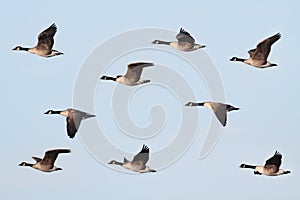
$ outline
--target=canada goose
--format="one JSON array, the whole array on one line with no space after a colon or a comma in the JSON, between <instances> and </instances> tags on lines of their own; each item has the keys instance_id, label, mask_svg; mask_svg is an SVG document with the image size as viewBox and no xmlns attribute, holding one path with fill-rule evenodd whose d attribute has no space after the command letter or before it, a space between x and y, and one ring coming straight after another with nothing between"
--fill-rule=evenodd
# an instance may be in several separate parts
<instances>
[{"instance_id":1,"label":"canada goose","mask_svg":"<svg viewBox=\"0 0 300 200\"><path fill-rule=\"evenodd\" d=\"M36 46L32 48L26 48L19 46L18 46L11 50L25 51L45 57L50 57L63 54L64 53L52 49L54 43L54 39L53 38L57 30L55 23L53 23L50 27L45 30L38 35L38 42Z\"/></svg>"},{"instance_id":2,"label":"canada goose","mask_svg":"<svg viewBox=\"0 0 300 200\"><path fill-rule=\"evenodd\" d=\"M195 39L186 31L182 28L181 28L179 32L176 36L177 41L165 42L167 41L155 40L151 43L154 44L160 44L169 45L175 48L176 49L187 52L196 50L202 48L206 47L205 45L195 44Z\"/></svg>"},{"instance_id":3,"label":"canada goose","mask_svg":"<svg viewBox=\"0 0 300 200\"><path fill-rule=\"evenodd\" d=\"M54 166L54 163L57 158L58 154L63 153L68 153L72 152L68 149L56 149L52 150L46 151L44 156L43 159L36 157L31 157L37 162L34 164L32 164L24 162L20 163L19 166L28 166L41 171L46 172L51 172L59 170L62 170L62 168L57 168L59 167Z\"/></svg>"},{"instance_id":4,"label":"canada goose","mask_svg":"<svg viewBox=\"0 0 300 200\"><path fill-rule=\"evenodd\" d=\"M57 111L49 110L43 114L50 114L48 115L54 114L58 114L66 117L67 127L67 131L68 135L70 138L74 138L77 131L80 125L81 121L88 118L95 117L96 115L89 114L81 111L69 108L70 109L68 109L61 111Z\"/></svg>"},{"instance_id":5,"label":"canada goose","mask_svg":"<svg viewBox=\"0 0 300 200\"><path fill-rule=\"evenodd\" d=\"M209 109L210 110L212 110L217 118L223 126L226 126L227 120L227 112L229 112L235 110L239 110L239 108L234 107L228 104L225 104L217 102L205 102L199 103L189 102L184 106L190 106L188 107L195 106L203 106Z\"/></svg>"},{"instance_id":6,"label":"canada goose","mask_svg":"<svg viewBox=\"0 0 300 200\"><path fill-rule=\"evenodd\" d=\"M277 66L277 64L272 63L269 61L267 61L268 56L271 50L271 47L273 43L274 43L281 38L281 34L279 33L276 34L264 40L258 44L257 43L256 49L252 49L248 51L248 53L250 56L250 58L246 59L234 57L231 58L230 61L238 61L243 62L249 65L251 65L258 68L265 68L275 66Z\"/></svg>"},{"instance_id":7,"label":"canada goose","mask_svg":"<svg viewBox=\"0 0 300 200\"><path fill-rule=\"evenodd\" d=\"M105 75L100 78L100 79L105 80L110 80L130 86L132 86L150 82L150 80L144 80L140 79L140 77L142 73L143 68L151 66L155 66L154 65L153 63L139 62L135 62L137 63L132 63L128 65L126 74L124 75L119 75L116 77L110 77Z\"/></svg>"},{"instance_id":8,"label":"canada goose","mask_svg":"<svg viewBox=\"0 0 300 200\"><path fill-rule=\"evenodd\" d=\"M124 156L124 163L113 160L108 163L109 164L115 165L119 165L123 167L132 171L141 173L152 172L156 172L156 170L149 168L151 167L146 166L147 161L148 163L149 157L149 150L148 146L144 145L143 146L141 150L138 154L134 156L133 160L131 161L127 160Z\"/></svg>"},{"instance_id":9,"label":"canada goose","mask_svg":"<svg viewBox=\"0 0 300 200\"><path fill-rule=\"evenodd\" d=\"M256 170L254 172L255 175L261 175L263 174L269 176L276 176L291 173L290 171L285 171L281 169L280 168L282 156L277 150L274 155L266 161L265 165L263 166L255 166L246 164L242 164L241 163L240 168L248 168Z\"/></svg>"}]
</instances>

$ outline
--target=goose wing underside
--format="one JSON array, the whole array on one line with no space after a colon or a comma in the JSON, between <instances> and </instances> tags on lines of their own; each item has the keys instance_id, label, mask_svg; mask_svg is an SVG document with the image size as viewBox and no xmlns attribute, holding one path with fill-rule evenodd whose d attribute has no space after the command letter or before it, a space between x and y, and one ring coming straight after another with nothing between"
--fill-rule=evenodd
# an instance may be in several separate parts
<instances>
[{"instance_id":1,"label":"goose wing underside","mask_svg":"<svg viewBox=\"0 0 300 200\"><path fill-rule=\"evenodd\" d=\"M132 161L133 162L141 162L145 165L148 162L149 158L149 150L148 146L144 145L143 144L142 150L136 155L134 157Z\"/></svg>"},{"instance_id":2,"label":"goose wing underside","mask_svg":"<svg viewBox=\"0 0 300 200\"><path fill-rule=\"evenodd\" d=\"M132 63L128 65L127 71L125 75L123 76L125 77L134 82L135 82L139 81L144 67L153 66L153 63L137 62L139 63Z\"/></svg>"},{"instance_id":3,"label":"goose wing underside","mask_svg":"<svg viewBox=\"0 0 300 200\"><path fill-rule=\"evenodd\" d=\"M178 42L187 42L193 44L195 43L195 39L186 31L182 28L181 28L179 33L176 35L176 40L177 38Z\"/></svg>"},{"instance_id":4,"label":"goose wing underside","mask_svg":"<svg viewBox=\"0 0 300 200\"><path fill-rule=\"evenodd\" d=\"M53 38L57 30L55 23L53 23L50 27L45 30L38 35L38 42L36 46L37 49L39 49L51 51L54 44L54 40Z\"/></svg>"},{"instance_id":5,"label":"goose wing underside","mask_svg":"<svg viewBox=\"0 0 300 200\"><path fill-rule=\"evenodd\" d=\"M226 126L227 122L227 115L226 106L225 104L217 103L212 103L212 105L211 105L213 109L215 115L219 121L223 126Z\"/></svg>"},{"instance_id":6,"label":"goose wing underside","mask_svg":"<svg viewBox=\"0 0 300 200\"><path fill-rule=\"evenodd\" d=\"M281 162L282 156L279 152L276 151L274 155L266 161L265 165L266 167L269 166L275 166L277 169L278 170L280 166L282 161Z\"/></svg>"},{"instance_id":7,"label":"goose wing underside","mask_svg":"<svg viewBox=\"0 0 300 200\"><path fill-rule=\"evenodd\" d=\"M70 138L74 138L77 131L80 125L82 120L85 119L93 117L95 117L95 115L84 112L83 112L79 110L72 109L71 113L70 113L66 119L67 123L67 131L68 135Z\"/></svg>"},{"instance_id":8,"label":"goose wing underside","mask_svg":"<svg viewBox=\"0 0 300 200\"><path fill-rule=\"evenodd\" d=\"M74 113L66 118L67 124L67 133L70 138L74 138L81 123L82 119L82 115L79 113L74 112Z\"/></svg>"},{"instance_id":9,"label":"goose wing underside","mask_svg":"<svg viewBox=\"0 0 300 200\"><path fill-rule=\"evenodd\" d=\"M252 58L258 60L267 60L269 53L270 53L272 44L273 44L278 40L281 38L281 34L279 33L276 34L264 40L258 44L257 44L255 53L253 54Z\"/></svg>"},{"instance_id":10,"label":"goose wing underside","mask_svg":"<svg viewBox=\"0 0 300 200\"><path fill-rule=\"evenodd\" d=\"M55 150L50 150L46 152L45 153L44 158L41 160L41 164L46 165L47 165L51 166L51 169L54 165L54 163L57 158L59 153L68 153L71 151L68 149L53 149Z\"/></svg>"}]
</instances>

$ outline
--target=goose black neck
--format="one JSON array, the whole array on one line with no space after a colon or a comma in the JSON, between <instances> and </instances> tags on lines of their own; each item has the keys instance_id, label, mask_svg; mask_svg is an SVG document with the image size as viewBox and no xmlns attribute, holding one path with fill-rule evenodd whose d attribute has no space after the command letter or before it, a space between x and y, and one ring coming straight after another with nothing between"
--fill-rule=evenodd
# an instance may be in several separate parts
<instances>
[{"instance_id":1,"label":"goose black neck","mask_svg":"<svg viewBox=\"0 0 300 200\"><path fill-rule=\"evenodd\" d=\"M123 163L113 160L111 161L107 164L118 165L122 166L123 164Z\"/></svg>"},{"instance_id":2,"label":"goose black neck","mask_svg":"<svg viewBox=\"0 0 300 200\"><path fill-rule=\"evenodd\" d=\"M117 81L115 80L118 78L114 77L108 77L107 80Z\"/></svg>"},{"instance_id":3,"label":"goose black neck","mask_svg":"<svg viewBox=\"0 0 300 200\"><path fill-rule=\"evenodd\" d=\"M24 162L23 161L22 166L27 166L32 167L33 165L34 164Z\"/></svg>"},{"instance_id":4,"label":"goose black neck","mask_svg":"<svg viewBox=\"0 0 300 200\"><path fill-rule=\"evenodd\" d=\"M247 168L254 169L256 168L256 166L245 164L243 164L239 167L243 168Z\"/></svg>"},{"instance_id":5,"label":"goose black neck","mask_svg":"<svg viewBox=\"0 0 300 200\"><path fill-rule=\"evenodd\" d=\"M19 46L19 50L24 51L28 51L29 49L30 48L20 47Z\"/></svg>"},{"instance_id":6,"label":"goose black neck","mask_svg":"<svg viewBox=\"0 0 300 200\"><path fill-rule=\"evenodd\" d=\"M163 41L158 40L157 43L158 44L170 45L171 42Z\"/></svg>"},{"instance_id":7,"label":"goose black neck","mask_svg":"<svg viewBox=\"0 0 300 200\"><path fill-rule=\"evenodd\" d=\"M244 61L246 60L242 58L236 58L235 61L245 62Z\"/></svg>"},{"instance_id":8,"label":"goose black neck","mask_svg":"<svg viewBox=\"0 0 300 200\"><path fill-rule=\"evenodd\" d=\"M115 165L119 165L122 166L124 164L121 162L116 161L115 164Z\"/></svg>"},{"instance_id":9,"label":"goose black neck","mask_svg":"<svg viewBox=\"0 0 300 200\"><path fill-rule=\"evenodd\" d=\"M63 111L52 111L51 114L59 114Z\"/></svg>"},{"instance_id":10,"label":"goose black neck","mask_svg":"<svg viewBox=\"0 0 300 200\"><path fill-rule=\"evenodd\" d=\"M100 79L105 80L117 81L115 80L118 78L115 77L104 76Z\"/></svg>"}]
</instances>

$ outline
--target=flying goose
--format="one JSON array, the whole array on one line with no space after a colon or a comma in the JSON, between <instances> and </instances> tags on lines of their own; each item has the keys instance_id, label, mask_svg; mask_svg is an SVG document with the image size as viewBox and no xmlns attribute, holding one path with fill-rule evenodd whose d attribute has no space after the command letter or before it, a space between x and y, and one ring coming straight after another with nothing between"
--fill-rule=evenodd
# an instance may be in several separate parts
<instances>
[{"instance_id":1,"label":"flying goose","mask_svg":"<svg viewBox=\"0 0 300 200\"><path fill-rule=\"evenodd\" d=\"M54 166L55 161L60 153L68 153L72 152L68 149L53 149L55 150L50 150L46 151L44 156L43 159L36 157L31 157L37 162L34 164L32 164L24 162L20 163L19 166L28 166L41 171L46 172L51 172L59 170L62 170L62 168L57 168L59 167Z\"/></svg>"},{"instance_id":2,"label":"flying goose","mask_svg":"<svg viewBox=\"0 0 300 200\"><path fill-rule=\"evenodd\" d=\"M147 161L148 163L149 157L149 147L144 144L141 150L138 154L134 156L133 160L131 161L127 160L124 156L124 163L113 160L108 163L109 164L115 165L119 165L123 167L132 171L141 173L152 172L156 172L156 170L149 168L151 167L146 166Z\"/></svg>"},{"instance_id":3,"label":"flying goose","mask_svg":"<svg viewBox=\"0 0 300 200\"><path fill-rule=\"evenodd\" d=\"M258 44L257 43L256 49L252 49L248 51L248 53L250 56L250 58L246 59L234 57L231 58L230 61L238 61L243 62L246 64L251 65L258 68L265 68L275 66L277 66L277 64L272 63L269 61L267 61L268 56L271 50L271 47L273 43L274 43L281 38L281 34L279 33L276 34L264 40Z\"/></svg>"},{"instance_id":4,"label":"flying goose","mask_svg":"<svg viewBox=\"0 0 300 200\"><path fill-rule=\"evenodd\" d=\"M52 49L54 43L54 39L53 38L57 30L55 23L53 23L50 27L45 30L38 35L38 42L36 46L31 48L26 48L19 46L18 46L11 50L26 51L27 51L31 53L36 54L43 57L50 57L63 54L64 53Z\"/></svg>"},{"instance_id":5,"label":"flying goose","mask_svg":"<svg viewBox=\"0 0 300 200\"><path fill-rule=\"evenodd\" d=\"M239 110L239 108L237 108L228 104L225 104L217 102L205 102L199 103L189 102L184 106L190 106L188 107L197 106L203 106L209 109L210 110L212 110L217 118L223 126L226 126L227 120L227 112L229 112L235 110Z\"/></svg>"},{"instance_id":6,"label":"flying goose","mask_svg":"<svg viewBox=\"0 0 300 200\"><path fill-rule=\"evenodd\" d=\"M81 121L88 118L94 117L96 116L88 113L87 113L74 109L68 108L70 109L68 109L61 111L57 111L49 110L43 114L50 114L48 115L54 114L58 114L66 117L67 127L67 133L70 138L74 138L77 131L80 125Z\"/></svg>"},{"instance_id":7,"label":"flying goose","mask_svg":"<svg viewBox=\"0 0 300 200\"><path fill-rule=\"evenodd\" d=\"M141 62L138 62L134 63L128 64L127 71L125 75L119 75L116 77L110 77L105 75L100 78L100 79L105 80L110 80L130 86L132 86L150 82L150 80L144 80L140 79L141 73L142 75L143 68L151 66L155 66L154 65L153 63Z\"/></svg>"},{"instance_id":8,"label":"flying goose","mask_svg":"<svg viewBox=\"0 0 300 200\"><path fill-rule=\"evenodd\" d=\"M285 171L281 169L280 168L282 156L277 150L274 155L266 161L265 165L263 166L255 166L246 164L242 164L241 163L240 168L248 168L256 170L254 172L255 175L261 175L263 174L269 176L276 176L291 173L290 171Z\"/></svg>"},{"instance_id":9,"label":"flying goose","mask_svg":"<svg viewBox=\"0 0 300 200\"><path fill-rule=\"evenodd\" d=\"M202 48L206 47L205 45L195 44L195 39L186 31L182 28L181 28L179 32L176 36L177 41L165 42L167 41L155 40L151 43L154 44L160 44L169 45L175 48L175 49L187 52L196 50Z\"/></svg>"}]
</instances>

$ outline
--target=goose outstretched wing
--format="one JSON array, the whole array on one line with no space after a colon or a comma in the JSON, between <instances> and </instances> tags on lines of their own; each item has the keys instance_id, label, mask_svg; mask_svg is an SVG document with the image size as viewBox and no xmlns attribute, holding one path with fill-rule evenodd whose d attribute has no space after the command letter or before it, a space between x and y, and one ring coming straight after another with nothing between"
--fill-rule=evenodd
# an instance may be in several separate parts
<instances>
[{"instance_id":1,"label":"goose outstretched wing","mask_svg":"<svg viewBox=\"0 0 300 200\"><path fill-rule=\"evenodd\" d=\"M50 53L54 44L54 40L53 38L57 30L56 24L54 22L50 27L45 30L38 35L38 42L36 46L37 49L42 50L48 50Z\"/></svg>"},{"instance_id":2,"label":"goose outstretched wing","mask_svg":"<svg viewBox=\"0 0 300 200\"><path fill-rule=\"evenodd\" d=\"M176 35L176 40L177 38L178 42L187 42L191 44L194 44L195 43L195 39L186 31L182 28L181 28L179 33Z\"/></svg>"},{"instance_id":3,"label":"goose outstretched wing","mask_svg":"<svg viewBox=\"0 0 300 200\"><path fill-rule=\"evenodd\" d=\"M141 162L145 165L148 162L149 158L149 147L144 144L140 152L136 155L134 157L132 161L133 162Z\"/></svg>"},{"instance_id":4,"label":"goose outstretched wing","mask_svg":"<svg viewBox=\"0 0 300 200\"><path fill-rule=\"evenodd\" d=\"M253 59L258 60L267 60L269 53L270 53L272 44L273 44L278 40L281 38L281 34L279 33L276 34L264 40L258 44L257 44L255 52L252 56Z\"/></svg>"}]
</instances>

